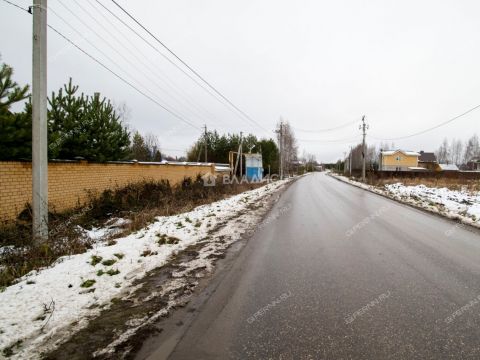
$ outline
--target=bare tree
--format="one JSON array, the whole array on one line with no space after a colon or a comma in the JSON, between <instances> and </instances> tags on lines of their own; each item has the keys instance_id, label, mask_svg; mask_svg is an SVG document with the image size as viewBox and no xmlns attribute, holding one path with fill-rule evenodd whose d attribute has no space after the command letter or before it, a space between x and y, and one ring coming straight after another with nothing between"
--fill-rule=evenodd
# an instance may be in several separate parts
<instances>
[{"instance_id":1,"label":"bare tree","mask_svg":"<svg viewBox=\"0 0 480 360\"><path fill-rule=\"evenodd\" d=\"M480 157L480 145L478 137L475 133L466 143L465 145L465 149L463 157L463 161L465 164L472 160L472 159Z\"/></svg>"},{"instance_id":2,"label":"bare tree","mask_svg":"<svg viewBox=\"0 0 480 360\"><path fill-rule=\"evenodd\" d=\"M452 164L461 165L463 158L463 144L461 140L456 140L454 139L451 144L450 147L450 155L449 159Z\"/></svg>"},{"instance_id":3,"label":"bare tree","mask_svg":"<svg viewBox=\"0 0 480 360\"><path fill-rule=\"evenodd\" d=\"M157 136L151 133L147 133L144 137L144 142L150 153L150 159L153 161L161 161L161 155L159 141Z\"/></svg>"},{"instance_id":4,"label":"bare tree","mask_svg":"<svg viewBox=\"0 0 480 360\"><path fill-rule=\"evenodd\" d=\"M293 168L293 163L298 160L298 147L296 139L293 130L288 121L282 120L282 118L277 126L277 132L280 137L280 125L282 126L283 140L283 156L284 166L286 173L290 173Z\"/></svg>"},{"instance_id":5,"label":"bare tree","mask_svg":"<svg viewBox=\"0 0 480 360\"><path fill-rule=\"evenodd\" d=\"M437 150L436 153L438 163L448 163L450 158L450 149L447 138L444 138L443 142Z\"/></svg>"}]
</instances>

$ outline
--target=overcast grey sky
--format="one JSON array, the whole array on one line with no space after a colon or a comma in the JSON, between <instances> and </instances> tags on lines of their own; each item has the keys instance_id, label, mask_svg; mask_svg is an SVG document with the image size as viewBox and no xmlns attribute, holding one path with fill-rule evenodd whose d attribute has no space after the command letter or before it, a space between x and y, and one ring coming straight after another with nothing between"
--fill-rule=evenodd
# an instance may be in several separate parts
<instances>
[{"instance_id":1,"label":"overcast grey sky","mask_svg":"<svg viewBox=\"0 0 480 360\"><path fill-rule=\"evenodd\" d=\"M280 117L289 120L294 128L310 130L329 128L360 119L364 113L370 126L369 133L378 138L393 138L417 132L451 118L480 103L480 2L473 0L332 1L226 0L118 1L158 37L243 110L269 131L265 131L236 116L100 7L95 0L49 0L49 23L114 70L197 126L207 125L220 131L252 132L259 136L273 136L273 130ZM130 127L157 135L166 154L180 155L199 136L199 130L181 122L117 79L53 32L49 30L49 48L48 91L56 90L71 77L84 93L100 92L117 103L125 102L131 110ZM0 1L0 51L3 61L14 67L18 83L31 83L31 16ZM351 146L345 142L325 143L321 141L350 139L360 134L357 123L349 127L326 133L296 131L300 149L315 154L318 161L335 161ZM396 147L412 150L435 150L445 136L465 139L475 132L480 133L480 109L442 128L410 139L395 141ZM140 32L109 0L98 0ZM10 0L25 7L32 3L26 0ZM164 50L143 32L143 36L165 54ZM367 137L369 143L379 142Z\"/></svg>"}]
</instances>

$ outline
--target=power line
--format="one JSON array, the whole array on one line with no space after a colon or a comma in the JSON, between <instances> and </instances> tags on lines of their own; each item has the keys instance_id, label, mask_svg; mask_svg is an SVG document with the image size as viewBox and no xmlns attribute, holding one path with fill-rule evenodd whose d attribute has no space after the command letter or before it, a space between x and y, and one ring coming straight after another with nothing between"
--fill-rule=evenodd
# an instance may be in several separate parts
<instances>
[{"instance_id":1,"label":"power line","mask_svg":"<svg viewBox=\"0 0 480 360\"><path fill-rule=\"evenodd\" d=\"M151 59L151 57L147 56L138 46L123 33L119 29L112 21L109 17L104 14L91 0L87 0L90 7L98 14L120 35L122 39L128 42L136 51L150 66L146 65L150 70L152 72L156 74L158 78L162 80L165 84L167 86L181 98L198 111L202 112L207 118L211 118L220 124L228 125L222 120L220 120L203 106L195 101L191 96L178 86L175 83L169 76L162 71L158 67ZM122 42L117 40L124 48L128 50L123 44ZM130 51L133 55L134 51Z\"/></svg>"},{"instance_id":2,"label":"power line","mask_svg":"<svg viewBox=\"0 0 480 360\"><path fill-rule=\"evenodd\" d=\"M51 29L80 51L97 63L116 77L134 89L142 95L166 111L176 118L184 122L194 128L200 131L200 128L195 125L174 112L167 108L135 86L102 63L77 45L60 32L50 25L47 26Z\"/></svg>"},{"instance_id":3,"label":"power line","mask_svg":"<svg viewBox=\"0 0 480 360\"><path fill-rule=\"evenodd\" d=\"M130 82L104 64L99 60L89 53L87 52L55 28L49 24L47 24L48 27L77 49L87 56L92 60L123 82L151 101L163 109L176 118L185 123L198 130L202 130L201 129L181 116L177 114L163 105ZM31 14L30 10L22 7L7 0L1 0L19 9Z\"/></svg>"},{"instance_id":4,"label":"power line","mask_svg":"<svg viewBox=\"0 0 480 360\"><path fill-rule=\"evenodd\" d=\"M389 141L394 140L399 140L409 138L420 135L425 133L443 126L456 120L474 111L479 108L480 108L480 104L479 104L461 114L456 116L437 125L422 131L413 134L400 137L392 138L380 138L372 136L369 136L374 139L379 140Z\"/></svg>"},{"instance_id":5,"label":"power line","mask_svg":"<svg viewBox=\"0 0 480 360\"><path fill-rule=\"evenodd\" d=\"M155 87L160 90L173 100L177 105L183 106L180 102L156 82L152 77L123 55L103 37L98 34L94 29L87 24L75 13L73 11L60 1L57 2L63 7L91 32L95 35L119 56L129 64L132 68L140 73ZM49 7L51 11L71 28L87 42L106 57L112 63L119 69L128 75L128 72L123 69L118 63L119 62L113 60L101 50L89 41L82 33L77 30L68 22L52 9ZM99 22L79 4L75 1L78 6L91 18L98 23ZM147 90L152 97L156 96L154 92L147 88ZM202 117L189 110L188 112L195 117ZM129 76L131 82L135 82L133 77ZM116 39L108 30L106 30L112 37ZM173 107L171 105L167 104L169 107ZM137 79L136 83L139 83ZM177 110L178 113L182 113Z\"/></svg>"},{"instance_id":6,"label":"power line","mask_svg":"<svg viewBox=\"0 0 480 360\"><path fill-rule=\"evenodd\" d=\"M321 140L303 139L295 139L298 141L303 142L322 143L349 143L353 141L358 139L361 135L357 135L357 136L349 138L340 139L330 140Z\"/></svg>"},{"instance_id":7,"label":"power line","mask_svg":"<svg viewBox=\"0 0 480 360\"><path fill-rule=\"evenodd\" d=\"M126 10L114 0L110 0L138 25L144 30L172 55L194 74L201 80L211 89L248 120L252 123L256 125L268 133L270 132L253 119L242 110L239 108L230 100L218 90L210 83L195 70L190 66L183 60L173 51L168 47L143 25L134 17Z\"/></svg>"},{"instance_id":8,"label":"power line","mask_svg":"<svg viewBox=\"0 0 480 360\"><path fill-rule=\"evenodd\" d=\"M133 28L111 10L103 4L98 0L95 0L97 4L98 4L103 8L111 15L131 31L147 44L155 51L163 57L163 58L180 71L197 85L221 104L225 106L237 116L241 119L244 120L239 114L229 107L220 99L210 90L190 74L186 71L164 54L156 47L146 39Z\"/></svg>"},{"instance_id":9,"label":"power line","mask_svg":"<svg viewBox=\"0 0 480 360\"><path fill-rule=\"evenodd\" d=\"M309 129L304 129L293 127L293 129L298 130L296 131L315 133L319 133L328 132L339 129L347 127L354 124L358 122L358 120L355 120L335 127L322 129L315 130Z\"/></svg>"},{"instance_id":10,"label":"power line","mask_svg":"<svg viewBox=\"0 0 480 360\"><path fill-rule=\"evenodd\" d=\"M151 67L142 60L137 54L141 53L140 49L133 44L127 37L122 37L134 47L136 51L132 51L129 47L124 44L124 41L119 40L116 34L113 33L84 7L76 0L74 0L77 6L91 19L117 42L129 54L137 61L134 63L121 54L116 49L112 49L133 67L144 75L156 88L160 90L177 104L181 107L185 107L186 111L195 117L199 117L205 121L208 121L203 115L198 112L198 110L190 100L185 98L168 83L167 83L163 77L159 76L155 67ZM146 69L150 69L150 73L167 85L171 91L168 91L154 80L150 74L146 74L143 70L141 71L137 68L136 63L142 65ZM116 28L111 22L111 20L102 13L89 1L88 0L90 6L108 22L112 25L112 29ZM105 38L101 36L93 29L82 22L89 30L95 33L102 41L106 42ZM80 21L81 21L71 10L61 3L61 5L65 8ZM108 41L106 45L112 48L112 46ZM178 95L178 98L172 94L172 91ZM148 59L143 53L143 58ZM183 100L181 103L178 99Z\"/></svg>"},{"instance_id":11,"label":"power line","mask_svg":"<svg viewBox=\"0 0 480 360\"><path fill-rule=\"evenodd\" d=\"M22 7L14 3L7 0L2 0L5 2L13 6L18 8L19 9L23 10L29 13L31 12L29 10Z\"/></svg>"}]
</instances>

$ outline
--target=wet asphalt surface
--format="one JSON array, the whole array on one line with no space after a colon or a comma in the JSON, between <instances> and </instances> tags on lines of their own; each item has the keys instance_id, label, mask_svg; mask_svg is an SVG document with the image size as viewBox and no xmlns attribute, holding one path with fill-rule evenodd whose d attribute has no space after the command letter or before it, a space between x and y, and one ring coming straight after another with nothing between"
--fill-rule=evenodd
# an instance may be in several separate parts
<instances>
[{"instance_id":1,"label":"wet asphalt surface","mask_svg":"<svg viewBox=\"0 0 480 360\"><path fill-rule=\"evenodd\" d=\"M302 178L288 188L209 297L168 357L172 359L480 359L480 236L478 232L463 228L455 223L401 204L341 182L318 172ZM167 357L156 353L150 359Z\"/></svg>"}]
</instances>

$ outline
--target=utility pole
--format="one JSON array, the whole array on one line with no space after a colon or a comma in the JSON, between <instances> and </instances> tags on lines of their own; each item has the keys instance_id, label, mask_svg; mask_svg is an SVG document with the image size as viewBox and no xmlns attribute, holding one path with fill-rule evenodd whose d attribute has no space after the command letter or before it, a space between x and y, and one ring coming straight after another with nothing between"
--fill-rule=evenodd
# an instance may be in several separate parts
<instances>
[{"instance_id":1,"label":"utility pole","mask_svg":"<svg viewBox=\"0 0 480 360\"><path fill-rule=\"evenodd\" d=\"M243 178L243 163L242 159L243 155L243 132L240 132L240 145L239 149L240 165L240 182Z\"/></svg>"},{"instance_id":2,"label":"utility pole","mask_svg":"<svg viewBox=\"0 0 480 360\"><path fill-rule=\"evenodd\" d=\"M47 0L34 0L32 8L33 12L32 85L32 196L33 218L33 238L36 243L42 243L48 240L48 190L47 117Z\"/></svg>"},{"instance_id":3,"label":"utility pole","mask_svg":"<svg viewBox=\"0 0 480 360\"><path fill-rule=\"evenodd\" d=\"M282 181L283 177L283 122L281 119L280 124L280 129L276 131L279 133L279 147L280 169L280 178Z\"/></svg>"},{"instance_id":4,"label":"utility pole","mask_svg":"<svg viewBox=\"0 0 480 360\"><path fill-rule=\"evenodd\" d=\"M205 123L204 130L204 141L205 145L204 143L205 159L205 163L207 163L208 162L207 157L207 150L208 146L207 139L208 139L207 132L207 127Z\"/></svg>"},{"instance_id":5,"label":"utility pole","mask_svg":"<svg viewBox=\"0 0 480 360\"><path fill-rule=\"evenodd\" d=\"M351 145L350 148L349 162L349 166L350 178L352 174L352 155L353 149Z\"/></svg>"},{"instance_id":6,"label":"utility pole","mask_svg":"<svg viewBox=\"0 0 480 360\"><path fill-rule=\"evenodd\" d=\"M365 184L366 178L366 150L365 148L366 144L365 140L366 136L366 130L370 127L365 122L365 114L362 118L362 123L359 127L360 130L362 130L363 139L362 146L362 182L364 182Z\"/></svg>"}]
</instances>

